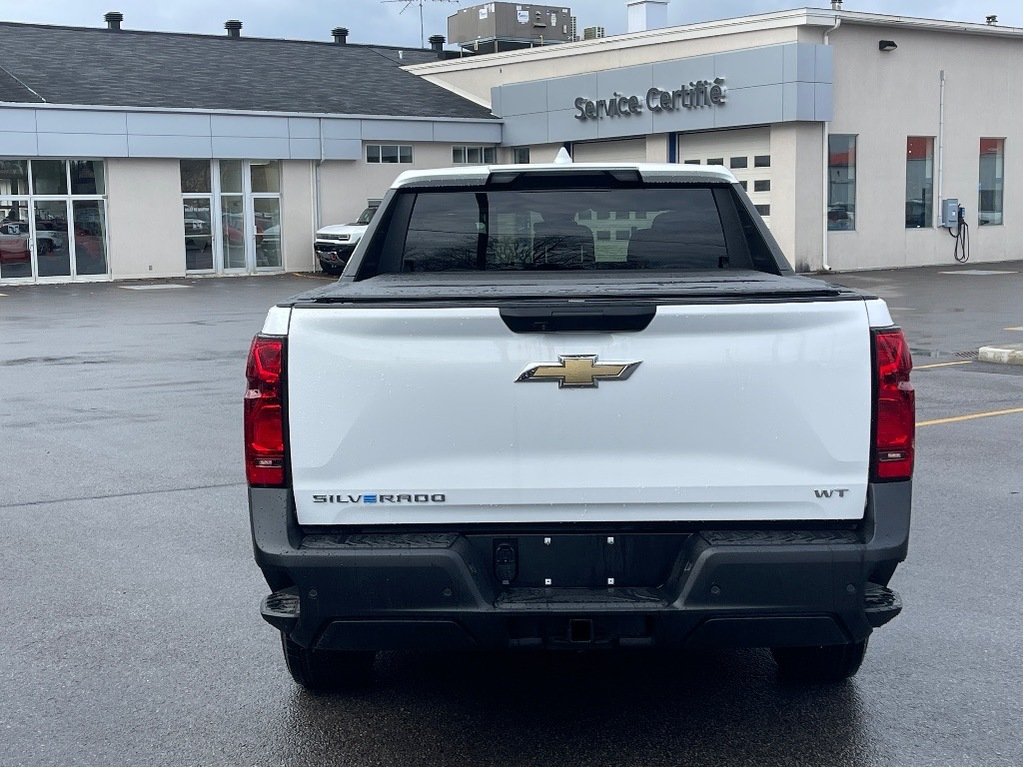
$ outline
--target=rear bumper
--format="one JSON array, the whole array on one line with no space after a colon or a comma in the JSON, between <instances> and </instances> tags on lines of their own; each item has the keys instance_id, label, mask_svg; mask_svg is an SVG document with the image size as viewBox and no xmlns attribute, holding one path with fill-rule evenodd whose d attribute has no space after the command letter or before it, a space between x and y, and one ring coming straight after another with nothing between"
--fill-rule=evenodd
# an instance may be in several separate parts
<instances>
[{"instance_id":1,"label":"rear bumper","mask_svg":"<svg viewBox=\"0 0 1024 768\"><path fill-rule=\"evenodd\" d=\"M314 246L315 254L322 264L333 266L344 267L355 249L355 244L335 242L315 241Z\"/></svg>"},{"instance_id":2,"label":"rear bumper","mask_svg":"<svg viewBox=\"0 0 1024 768\"><path fill-rule=\"evenodd\" d=\"M289 490L250 488L250 510L256 559L274 592L262 604L263 617L303 646L336 649L567 647L749 647L835 644L861 640L900 611L899 597L886 588L896 565L906 557L909 534L911 483L871 485L866 518L854 529L732 529L686 526L648 531L614 529L578 533L565 526L542 531L463 531L423 533L303 531L296 524ZM510 543L517 556L513 577L504 585L496 569L496 549Z\"/></svg>"}]
</instances>

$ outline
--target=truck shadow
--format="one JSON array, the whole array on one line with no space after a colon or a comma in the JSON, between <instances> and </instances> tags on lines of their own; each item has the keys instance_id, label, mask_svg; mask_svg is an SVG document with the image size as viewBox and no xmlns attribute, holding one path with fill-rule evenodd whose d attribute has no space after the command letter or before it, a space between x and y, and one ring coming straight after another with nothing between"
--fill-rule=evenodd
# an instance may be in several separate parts
<instances>
[{"instance_id":1,"label":"truck shadow","mask_svg":"<svg viewBox=\"0 0 1024 768\"><path fill-rule=\"evenodd\" d=\"M861 705L855 681L833 686L790 685L780 681L767 651L572 653L391 653L380 656L373 686L340 696L295 695L291 714L299 734L314 721L324 738L319 749L300 757L313 763L492 765L626 765L866 764L873 761L862 727ZM362 716L359 731L374 730L372 742L352 740L348 734Z\"/></svg>"}]
</instances>

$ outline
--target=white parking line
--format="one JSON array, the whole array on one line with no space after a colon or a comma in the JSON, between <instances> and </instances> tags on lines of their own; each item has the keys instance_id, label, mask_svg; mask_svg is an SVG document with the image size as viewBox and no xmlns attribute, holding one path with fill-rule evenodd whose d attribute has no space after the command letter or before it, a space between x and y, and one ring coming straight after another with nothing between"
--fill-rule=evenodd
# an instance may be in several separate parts
<instances>
[{"instance_id":1,"label":"white parking line","mask_svg":"<svg viewBox=\"0 0 1024 768\"><path fill-rule=\"evenodd\" d=\"M964 365L970 364L974 361L968 360L956 361L914 366L913 371L942 367Z\"/></svg>"},{"instance_id":2,"label":"white parking line","mask_svg":"<svg viewBox=\"0 0 1024 768\"><path fill-rule=\"evenodd\" d=\"M962 269L964 270L948 271L943 271L939 274L950 275L968 275L985 276L996 275L1015 274L1018 272L1011 270L1000 270L978 269Z\"/></svg>"}]
</instances>

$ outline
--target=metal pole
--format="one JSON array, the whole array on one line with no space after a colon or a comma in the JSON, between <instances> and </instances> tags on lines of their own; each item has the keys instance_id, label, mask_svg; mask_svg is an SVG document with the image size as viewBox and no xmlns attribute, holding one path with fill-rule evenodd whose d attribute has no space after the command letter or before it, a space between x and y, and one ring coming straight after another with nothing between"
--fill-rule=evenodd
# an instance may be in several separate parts
<instances>
[{"instance_id":1,"label":"metal pole","mask_svg":"<svg viewBox=\"0 0 1024 768\"><path fill-rule=\"evenodd\" d=\"M937 192L939 204L935 206L937 215L935 219L935 225L940 227L942 219L941 203L943 191L944 126L944 99L945 77L944 70L940 70L939 77L940 81L939 98L938 154L938 167Z\"/></svg>"}]
</instances>

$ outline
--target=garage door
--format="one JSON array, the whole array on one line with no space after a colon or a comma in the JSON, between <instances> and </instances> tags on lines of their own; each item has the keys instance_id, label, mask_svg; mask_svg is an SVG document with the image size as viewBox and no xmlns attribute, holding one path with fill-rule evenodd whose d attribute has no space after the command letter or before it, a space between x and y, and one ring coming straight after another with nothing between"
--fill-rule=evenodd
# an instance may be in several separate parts
<instances>
[{"instance_id":1,"label":"garage door","mask_svg":"<svg viewBox=\"0 0 1024 768\"><path fill-rule=\"evenodd\" d=\"M646 138L578 143L573 143L573 158L575 162L646 162L647 158L646 143Z\"/></svg>"},{"instance_id":2,"label":"garage door","mask_svg":"<svg viewBox=\"0 0 1024 768\"><path fill-rule=\"evenodd\" d=\"M747 192L758 211L770 227L772 177L771 172L770 129L766 128L687 134L680 135L678 139L678 156L680 163L722 165L729 168Z\"/></svg>"}]
</instances>

